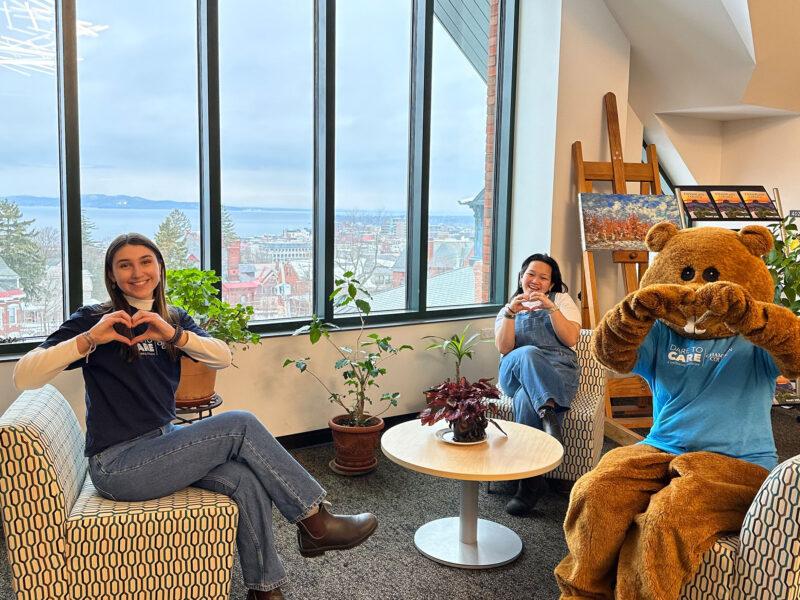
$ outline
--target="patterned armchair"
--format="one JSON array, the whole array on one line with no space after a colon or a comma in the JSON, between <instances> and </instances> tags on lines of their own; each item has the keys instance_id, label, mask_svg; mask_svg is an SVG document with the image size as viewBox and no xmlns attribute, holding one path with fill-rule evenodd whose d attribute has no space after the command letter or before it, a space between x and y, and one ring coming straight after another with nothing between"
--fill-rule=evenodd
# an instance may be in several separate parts
<instances>
[{"instance_id":1,"label":"patterned armchair","mask_svg":"<svg viewBox=\"0 0 800 600\"><path fill-rule=\"evenodd\" d=\"M228 599L238 514L237 505L226 496L190 487L167 497L151 501L126 503L107 500L97 494L87 473L87 461L83 455L84 438L71 407L55 388L49 385L37 390L23 392L0 419L0 505L16 599L78 600L93 599Z\"/></svg>"},{"instance_id":2,"label":"patterned armchair","mask_svg":"<svg viewBox=\"0 0 800 600\"><path fill-rule=\"evenodd\" d=\"M679 600L800 600L800 454L777 466L765 480L746 514L740 534L722 537L704 554L701 566L694 578L684 586Z\"/></svg>"},{"instance_id":3,"label":"patterned armchair","mask_svg":"<svg viewBox=\"0 0 800 600\"><path fill-rule=\"evenodd\" d=\"M546 477L575 481L581 476L592 469L598 463L602 451L604 428L604 399L606 380L605 371L590 354L590 342L593 331L588 329L582 329L576 349L581 370L578 389L570 410L566 414L561 428L564 438L564 457L562 462L557 468L546 475ZM512 398L504 395L496 402L499 410L491 416L511 421L515 421L513 402Z\"/></svg>"}]
</instances>

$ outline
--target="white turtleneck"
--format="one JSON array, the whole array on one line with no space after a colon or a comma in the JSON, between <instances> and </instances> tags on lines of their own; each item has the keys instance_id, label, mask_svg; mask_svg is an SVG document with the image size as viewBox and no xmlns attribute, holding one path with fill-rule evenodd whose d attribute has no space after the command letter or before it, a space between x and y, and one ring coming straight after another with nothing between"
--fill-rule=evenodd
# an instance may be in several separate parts
<instances>
[{"instance_id":1,"label":"white turtleneck","mask_svg":"<svg viewBox=\"0 0 800 600\"><path fill-rule=\"evenodd\" d=\"M13 383L18 390L34 389L43 386L72 363L86 355L77 349L77 336L48 348L35 348L28 352L17 362L13 374ZM187 330L187 342L179 349L189 356L216 370L228 367L231 363L231 354L228 345L221 340L211 337L202 337ZM138 299L125 295L130 305L139 310L152 310L153 299Z\"/></svg>"}]
</instances>

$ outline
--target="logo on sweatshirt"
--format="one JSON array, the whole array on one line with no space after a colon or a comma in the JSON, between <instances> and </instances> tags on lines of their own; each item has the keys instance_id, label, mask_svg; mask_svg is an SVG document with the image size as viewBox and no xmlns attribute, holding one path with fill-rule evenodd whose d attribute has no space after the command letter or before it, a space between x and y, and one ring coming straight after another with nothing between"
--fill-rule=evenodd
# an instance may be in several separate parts
<instances>
[{"instance_id":1,"label":"logo on sweatshirt","mask_svg":"<svg viewBox=\"0 0 800 600\"><path fill-rule=\"evenodd\" d=\"M152 340L144 340L137 343L137 345L140 357L143 356L155 356L157 353L156 349L155 344Z\"/></svg>"},{"instance_id":2,"label":"logo on sweatshirt","mask_svg":"<svg viewBox=\"0 0 800 600\"><path fill-rule=\"evenodd\" d=\"M702 346L698 346L680 347L672 344L667 355L668 363L676 365L683 365L687 366L691 365L702 366L705 350Z\"/></svg>"}]
</instances>

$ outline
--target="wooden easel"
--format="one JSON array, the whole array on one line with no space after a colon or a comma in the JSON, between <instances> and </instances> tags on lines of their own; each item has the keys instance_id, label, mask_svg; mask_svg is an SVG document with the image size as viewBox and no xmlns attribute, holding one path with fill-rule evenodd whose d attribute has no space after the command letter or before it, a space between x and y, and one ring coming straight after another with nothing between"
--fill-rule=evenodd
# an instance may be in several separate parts
<instances>
[{"instance_id":1,"label":"wooden easel","mask_svg":"<svg viewBox=\"0 0 800 600\"><path fill-rule=\"evenodd\" d=\"M577 141L572 145L577 193L592 193L594 181L611 181L613 193L627 194L627 182L640 182L640 194L661 194L661 189L656 149L654 145L647 146L647 163L627 163L623 161L621 137L615 95L611 91L604 96L605 111L612 162L591 162L583 160L581 142ZM652 426L651 392L648 385L640 376L609 378L606 387L606 435L621 443L627 444L643 438L628 429ZM583 288L581 299L583 327L594 329L600 320L597 298L593 251L583 251L582 278ZM613 251L613 262L621 265L626 294L637 290L648 263L648 251ZM612 407L611 398L637 398L636 403Z\"/></svg>"}]
</instances>

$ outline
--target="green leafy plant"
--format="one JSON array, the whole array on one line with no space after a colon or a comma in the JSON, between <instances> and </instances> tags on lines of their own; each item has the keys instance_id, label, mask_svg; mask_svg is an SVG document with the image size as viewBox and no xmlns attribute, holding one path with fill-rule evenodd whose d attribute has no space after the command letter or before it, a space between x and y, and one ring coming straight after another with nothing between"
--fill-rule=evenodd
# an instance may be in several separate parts
<instances>
[{"instance_id":1,"label":"green leafy plant","mask_svg":"<svg viewBox=\"0 0 800 600\"><path fill-rule=\"evenodd\" d=\"M466 337L469 329L469 323L460 334L454 334L448 338L437 336L424 336L423 339L430 339L436 341L425 348L426 350L435 349L440 349L445 355L449 354L454 357L455 363L456 375L454 381L460 381L461 364L464 358L468 358L472 359L475 348L481 341L490 342L492 340L479 340L479 334L474 334L468 338Z\"/></svg>"},{"instance_id":2,"label":"green leafy plant","mask_svg":"<svg viewBox=\"0 0 800 600\"><path fill-rule=\"evenodd\" d=\"M456 381L447 381L426 392L427 406L419 415L422 425L432 425L444 418L455 433L455 440L468 442L479 441L485 437L485 430L489 422L496 426L501 432L505 433L495 421L487 417L486 412L491 409L496 412L497 406L485 399L500 399L500 391L487 379L480 379L476 382L470 383L464 378Z\"/></svg>"},{"instance_id":3,"label":"green leafy plant","mask_svg":"<svg viewBox=\"0 0 800 600\"><path fill-rule=\"evenodd\" d=\"M232 305L219 299L214 284L221 280L212 270L204 271L194 268L187 269L167 270L166 291L167 303L185 309L198 325L212 336L231 344L242 344L245 350L249 344L258 344L260 340L259 335L248 330L247 325L253 313L253 306Z\"/></svg>"},{"instance_id":4,"label":"green leafy plant","mask_svg":"<svg viewBox=\"0 0 800 600\"><path fill-rule=\"evenodd\" d=\"M764 260L771 275L775 286L774 302L788 308L800 317L800 236L794 217L787 217L779 224L773 224L769 226L775 239L773 249L765 256ZM785 240L781 234L781 227L785 233Z\"/></svg>"},{"instance_id":5,"label":"green leafy plant","mask_svg":"<svg viewBox=\"0 0 800 600\"><path fill-rule=\"evenodd\" d=\"M310 342L314 345L323 338L335 348L339 356L333 367L341 372L345 392L337 392L330 389L308 365L311 358L285 359L283 367L293 364L301 372L310 373L328 393L330 402L338 404L346 411L349 426L366 426L372 417L381 415L392 406L396 406L400 392L382 393L378 401L387 402L386 408L375 415L365 413L367 405L374 403L367 393L373 388L379 388L376 378L386 374L386 368L382 365L385 360L405 349L414 349L408 345L393 347L389 336L382 337L376 333L365 335L366 317L372 310L368 300L371 296L354 276L353 272L349 271L335 280L335 288L329 296L335 307L352 306L358 315L360 322L353 348L337 344L331 339L329 330L339 328L333 324L323 322L317 315L313 315L310 323L297 329L293 335L308 334Z\"/></svg>"}]
</instances>

